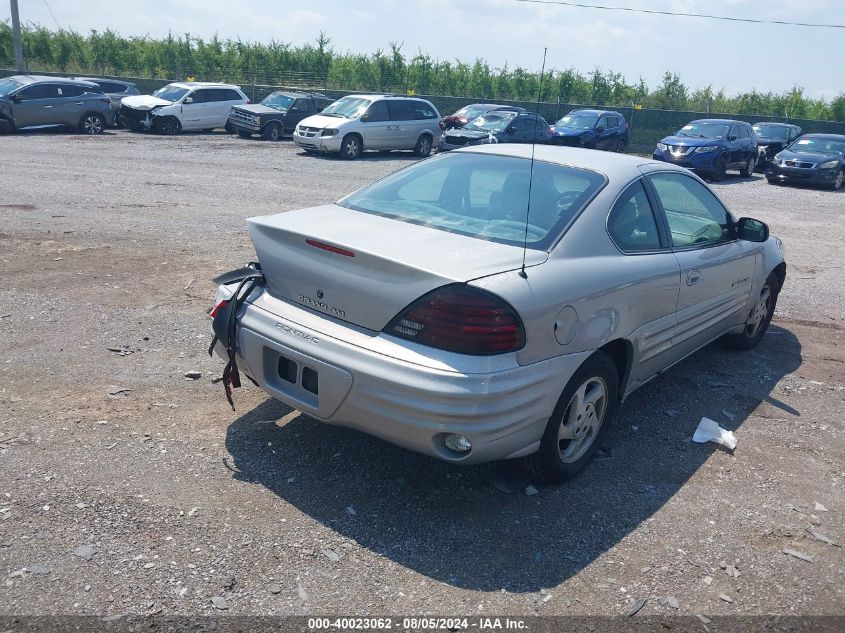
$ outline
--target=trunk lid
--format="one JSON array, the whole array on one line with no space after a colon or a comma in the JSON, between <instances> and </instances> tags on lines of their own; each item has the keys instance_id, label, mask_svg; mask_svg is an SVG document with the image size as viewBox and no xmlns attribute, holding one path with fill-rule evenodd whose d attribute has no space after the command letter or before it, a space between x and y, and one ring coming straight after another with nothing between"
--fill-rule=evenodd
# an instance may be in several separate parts
<instances>
[{"instance_id":1,"label":"trunk lid","mask_svg":"<svg viewBox=\"0 0 845 633\"><path fill-rule=\"evenodd\" d=\"M522 263L523 249L356 211L335 205L327 205L269 216L248 219L249 230L271 294L374 331L379 331L405 307L429 291L450 283L463 282L519 268ZM527 250L526 265L535 265L547 260L547 252Z\"/></svg>"}]
</instances>

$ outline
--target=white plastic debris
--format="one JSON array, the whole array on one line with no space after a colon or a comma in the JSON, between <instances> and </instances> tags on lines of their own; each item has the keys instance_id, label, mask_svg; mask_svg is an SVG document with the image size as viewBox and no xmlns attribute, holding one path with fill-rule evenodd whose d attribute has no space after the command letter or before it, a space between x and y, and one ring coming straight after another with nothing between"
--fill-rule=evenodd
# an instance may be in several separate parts
<instances>
[{"instance_id":1,"label":"white plastic debris","mask_svg":"<svg viewBox=\"0 0 845 633\"><path fill-rule=\"evenodd\" d=\"M734 450L737 444L737 440L733 433L719 426L717 422L703 416L693 436L693 441L697 443L703 443L712 442L723 445L730 450Z\"/></svg>"}]
</instances>

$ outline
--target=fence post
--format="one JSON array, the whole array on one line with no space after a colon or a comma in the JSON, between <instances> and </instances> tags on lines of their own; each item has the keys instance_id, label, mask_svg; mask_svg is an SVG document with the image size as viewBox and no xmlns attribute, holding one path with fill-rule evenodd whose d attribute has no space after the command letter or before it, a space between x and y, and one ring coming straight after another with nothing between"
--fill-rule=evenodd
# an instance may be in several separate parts
<instances>
[{"instance_id":1,"label":"fence post","mask_svg":"<svg viewBox=\"0 0 845 633\"><path fill-rule=\"evenodd\" d=\"M252 102L256 101L255 91L256 93L256 80L255 76L253 76L252 83L252 94L251 98Z\"/></svg>"},{"instance_id":2,"label":"fence post","mask_svg":"<svg viewBox=\"0 0 845 633\"><path fill-rule=\"evenodd\" d=\"M560 119L559 118L559 114L561 102L560 97L558 93L557 100L556 111L555 118L555 122Z\"/></svg>"}]
</instances>

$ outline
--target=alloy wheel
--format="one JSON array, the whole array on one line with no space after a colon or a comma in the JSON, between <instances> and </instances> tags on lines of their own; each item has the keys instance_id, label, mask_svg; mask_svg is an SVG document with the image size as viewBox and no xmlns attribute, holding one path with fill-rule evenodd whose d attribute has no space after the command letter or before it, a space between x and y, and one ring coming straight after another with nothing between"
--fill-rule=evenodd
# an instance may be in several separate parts
<instances>
[{"instance_id":1,"label":"alloy wheel","mask_svg":"<svg viewBox=\"0 0 845 633\"><path fill-rule=\"evenodd\" d=\"M86 134L100 134L103 130L103 123L100 117L96 115L87 115L83 121L83 129Z\"/></svg>"},{"instance_id":2,"label":"alloy wheel","mask_svg":"<svg viewBox=\"0 0 845 633\"><path fill-rule=\"evenodd\" d=\"M598 376L593 376L582 383L573 396L568 405L558 430L558 450L561 461L568 463L575 462L585 454L592 445L604 421L608 403L608 386L604 379Z\"/></svg>"}]
</instances>

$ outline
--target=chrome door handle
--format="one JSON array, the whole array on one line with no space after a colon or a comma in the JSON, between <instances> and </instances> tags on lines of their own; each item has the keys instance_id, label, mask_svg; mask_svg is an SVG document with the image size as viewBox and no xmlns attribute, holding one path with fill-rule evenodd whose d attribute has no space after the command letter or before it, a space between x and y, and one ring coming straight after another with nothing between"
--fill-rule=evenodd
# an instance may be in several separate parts
<instances>
[{"instance_id":1,"label":"chrome door handle","mask_svg":"<svg viewBox=\"0 0 845 633\"><path fill-rule=\"evenodd\" d=\"M82 105L85 103L81 101L79 102L75 102L75 105Z\"/></svg>"},{"instance_id":2,"label":"chrome door handle","mask_svg":"<svg viewBox=\"0 0 845 633\"><path fill-rule=\"evenodd\" d=\"M686 280L687 285L690 286L697 284L701 278L701 274L699 270L693 269L688 272Z\"/></svg>"},{"instance_id":3,"label":"chrome door handle","mask_svg":"<svg viewBox=\"0 0 845 633\"><path fill-rule=\"evenodd\" d=\"M51 105L46 105L42 107L45 109L49 109L54 107Z\"/></svg>"}]
</instances>

